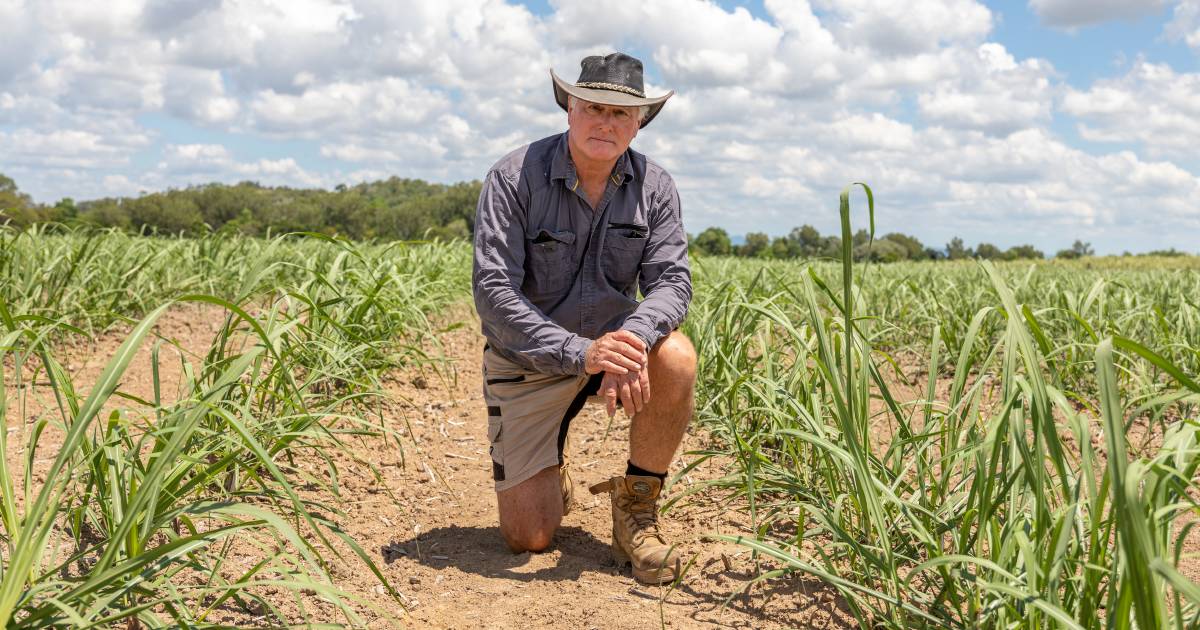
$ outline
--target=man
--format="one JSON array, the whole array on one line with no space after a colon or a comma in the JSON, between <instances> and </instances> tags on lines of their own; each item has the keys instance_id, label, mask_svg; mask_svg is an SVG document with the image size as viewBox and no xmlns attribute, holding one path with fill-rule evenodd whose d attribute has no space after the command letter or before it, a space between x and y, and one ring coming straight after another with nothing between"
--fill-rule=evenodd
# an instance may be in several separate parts
<instances>
[{"instance_id":1,"label":"man","mask_svg":"<svg viewBox=\"0 0 1200 630\"><path fill-rule=\"evenodd\" d=\"M680 561L658 529L657 499L668 468L692 414L696 356L690 341L676 329L685 316L692 290L678 196L673 180L660 166L628 147L638 132L656 116L673 92L654 98L644 97L642 63L626 54L585 57L578 82L571 86L550 71L556 101L568 114L568 132L525 145L500 160L486 175L477 210L473 275L475 303L487 341L483 359L488 426L501 532L513 552L545 550L572 503L573 485L567 469L567 434L570 422L590 396L603 396L610 418L618 404L631 417L629 461L625 474L591 487L593 494L609 491L613 510L613 553L619 563L631 562L635 578L652 584L674 580Z\"/></svg>"}]
</instances>

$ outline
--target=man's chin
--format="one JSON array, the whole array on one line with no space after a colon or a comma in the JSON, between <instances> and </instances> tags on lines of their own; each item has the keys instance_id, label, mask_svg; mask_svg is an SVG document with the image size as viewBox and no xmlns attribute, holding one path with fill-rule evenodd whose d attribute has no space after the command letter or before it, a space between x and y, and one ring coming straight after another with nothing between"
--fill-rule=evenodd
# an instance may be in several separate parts
<instances>
[{"instance_id":1,"label":"man's chin","mask_svg":"<svg viewBox=\"0 0 1200 630\"><path fill-rule=\"evenodd\" d=\"M619 156L621 152L614 143L589 142L589 145L587 153L589 158L599 161L606 161L614 159Z\"/></svg>"}]
</instances>

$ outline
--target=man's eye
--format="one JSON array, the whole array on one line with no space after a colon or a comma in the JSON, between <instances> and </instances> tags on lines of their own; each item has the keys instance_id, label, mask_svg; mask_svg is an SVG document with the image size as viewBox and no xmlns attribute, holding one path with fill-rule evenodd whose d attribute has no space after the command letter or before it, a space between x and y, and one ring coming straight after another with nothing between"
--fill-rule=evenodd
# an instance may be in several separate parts
<instances>
[{"instance_id":1,"label":"man's eye","mask_svg":"<svg viewBox=\"0 0 1200 630\"><path fill-rule=\"evenodd\" d=\"M629 113L623 110L617 110L614 115L618 120L627 120L629 117Z\"/></svg>"},{"instance_id":2,"label":"man's eye","mask_svg":"<svg viewBox=\"0 0 1200 630\"><path fill-rule=\"evenodd\" d=\"M595 115L600 115L602 112L600 107L595 105L589 105L587 108L587 113Z\"/></svg>"}]
</instances>

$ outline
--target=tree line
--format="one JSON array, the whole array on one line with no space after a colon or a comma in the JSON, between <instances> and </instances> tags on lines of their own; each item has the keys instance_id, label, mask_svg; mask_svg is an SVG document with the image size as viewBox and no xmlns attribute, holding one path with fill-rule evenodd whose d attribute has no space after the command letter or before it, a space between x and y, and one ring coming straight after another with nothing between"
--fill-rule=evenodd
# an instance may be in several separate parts
<instances>
[{"instance_id":1,"label":"tree line","mask_svg":"<svg viewBox=\"0 0 1200 630\"><path fill-rule=\"evenodd\" d=\"M333 190L268 187L250 181L231 185L215 183L127 197L106 198L77 202L67 197L52 205L37 204L18 190L12 179L0 174L0 222L20 227L42 223L122 228L133 231L193 235L215 231L238 231L252 236L290 232L317 232L340 235L353 239L378 239L469 238L473 229L475 208L481 187L478 181L439 185L416 179L394 178L351 186L340 185Z\"/></svg>"},{"instance_id":2,"label":"tree line","mask_svg":"<svg viewBox=\"0 0 1200 630\"><path fill-rule=\"evenodd\" d=\"M743 243L735 245L726 230L718 227L711 227L688 239L691 249L703 254L712 255L773 259L814 258L839 258L842 254L842 242L840 236L823 236L810 224L792 229L786 236L773 238L762 232L746 233ZM961 238L955 237L942 248L924 245L917 237L897 232L888 233L872 240L866 229L857 231L852 238L853 258L858 261L893 262L908 260L958 260L979 258L997 260L1045 259L1045 253L1031 245L1018 245L1004 249L985 242L969 248ZM1076 240L1070 248L1060 250L1053 255L1057 258L1072 259L1093 256L1095 252L1090 243ZM1171 256L1187 254L1172 249L1148 252L1148 255Z\"/></svg>"},{"instance_id":3,"label":"tree line","mask_svg":"<svg viewBox=\"0 0 1200 630\"><path fill-rule=\"evenodd\" d=\"M20 228L39 223L117 228L140 232L194 235L216 231L233 231L259 236L289 232L318 232L360 240L371 239L390 240L470 238L473 233L475 209L481 186L480 181L440 184L398 177L351 186L339 185L334 190L267 187L251 181L230 185L213 183L128 197L116 197L77 202L67 197L52 205L35 203L12 179L0 173L0 225L8 224ZM745 234L744 242L735 246L726 230L713 226L689 238L689 249L700 254L776 259L841 257L841 238L821 235L815 227L803 225L776 239L759 232ZM915 237L894 231L872 240L864 229L852 236L854 258L879 262L979 258L999 260L1042 259L1046 254L1029 244L1002 249L985 241L972 248L956 237L943 247L927 246ZM1079 258L1095 255L1091 244L1076 240L1071 247L1054 253L1057 258ZM1147 253L1162 256L1186 255L1173 249Z\"/></svg>"}]
</instances>

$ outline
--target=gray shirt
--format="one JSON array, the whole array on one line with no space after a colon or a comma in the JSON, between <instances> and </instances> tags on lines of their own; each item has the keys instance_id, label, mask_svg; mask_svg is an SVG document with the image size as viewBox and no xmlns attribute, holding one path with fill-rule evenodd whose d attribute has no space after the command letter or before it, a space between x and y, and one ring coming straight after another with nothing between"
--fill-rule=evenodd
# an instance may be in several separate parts
<instances>
[{"instance_id":1,"label":"gray shirt","mask_svg":"<svg viewBox=\"0 0 1200 630\"><path fill-rule=\"evenodd\" d=\"M529 369L545 373L583 375L586 350L592 339L618 329L627 329L646 342L648 349L682 322L692 297L692 287L678 194L674 182L662 167L630 148L618 159L595 211L587 201L568 150L565 132L521 147L496 163L486 176L478 203L475 227L473 278L475 303L487 341L497 354ZM645 299L636 301L638 287Z\"/></svg>"}]
</instances>

